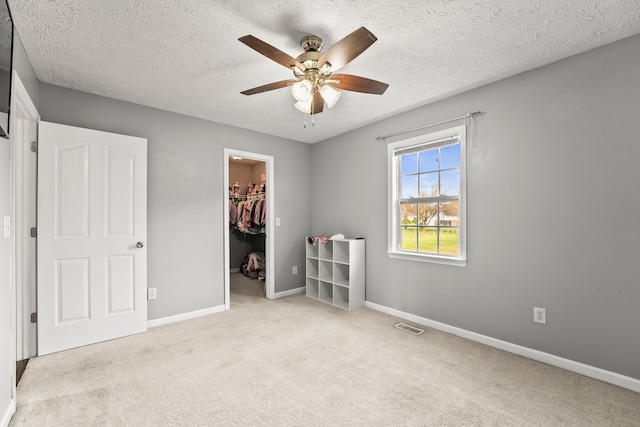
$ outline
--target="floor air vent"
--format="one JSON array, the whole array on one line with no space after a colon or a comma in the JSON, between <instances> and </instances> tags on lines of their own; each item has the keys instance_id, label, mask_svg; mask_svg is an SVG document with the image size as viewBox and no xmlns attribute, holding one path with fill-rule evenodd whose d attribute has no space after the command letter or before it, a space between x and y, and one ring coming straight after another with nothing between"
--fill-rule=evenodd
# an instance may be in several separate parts
<instances>
[{"instance_id":1,"label":"floor air vent","mask_svg":"<svg viewBox=\"0 0 640 427\"><path fill-rule=\"evenodd\" d=\"M419 335L425 332L425 330L421 329L408 325L405 324L401 322L397 324L396 323L395 327L402 330L409 332L416 335Z\"/></svg>"}]
</instances>

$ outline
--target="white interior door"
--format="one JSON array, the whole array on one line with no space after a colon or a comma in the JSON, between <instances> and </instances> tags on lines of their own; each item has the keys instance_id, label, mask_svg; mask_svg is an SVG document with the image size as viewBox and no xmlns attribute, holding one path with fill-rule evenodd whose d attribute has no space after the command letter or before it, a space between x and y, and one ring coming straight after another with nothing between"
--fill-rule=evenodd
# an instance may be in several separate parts
<instances>
[{"instance_id":1,"label":"white interior door","mask_svg":"<svg viewBox=\"0 0 640 427\"><path fill-rule=\"evenodd\" d=\"M147 322L146 285L146 169L147 140L140 138L114 134L44 122L39 123L38 206L38 353L42 355L145 331Z\"/></svg>"}]
</instances>

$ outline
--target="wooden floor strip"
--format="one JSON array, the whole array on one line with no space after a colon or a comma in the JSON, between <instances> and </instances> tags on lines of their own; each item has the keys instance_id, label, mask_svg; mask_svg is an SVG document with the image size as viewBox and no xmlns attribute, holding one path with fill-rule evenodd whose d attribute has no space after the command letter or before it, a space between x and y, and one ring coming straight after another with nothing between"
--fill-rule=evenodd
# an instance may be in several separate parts
<instances>
[{"instance_id":1,"label":"wooden floor strip","mask_svg":"<svg viewBox=\"0 0 640 427\"><path fill-rule=\"evenodd\" d=\"M28 363L29 359L24 359L26 360L18 361L16 363L16 387L19 382L25 370Z\"/></svg>"}]
</instances>

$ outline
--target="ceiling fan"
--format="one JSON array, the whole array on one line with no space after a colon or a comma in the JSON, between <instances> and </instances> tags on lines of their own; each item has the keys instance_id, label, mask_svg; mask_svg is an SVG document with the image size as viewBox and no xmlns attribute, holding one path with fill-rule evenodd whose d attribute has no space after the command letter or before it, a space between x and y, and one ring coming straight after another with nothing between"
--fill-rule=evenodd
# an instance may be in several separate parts
<instances>
[{"instance_id":1,"label":"ceiling fan","mask_svg":"<svg viewBox=\"0 0 640 427\"><path fill-rule=\"evenodd\" d=\"M289 86L292 86L292 95L296 100L295 107L304 112L310 114L322 113L325 101L330 109L341 96L340 90L382 95L386 90L389 84L358 76L346 74L332 74L337 70L343 67L358 56L374 43L377 39L366 27L361 27L336 43L324 53L320 52L324 42L320 37L312 35L304 37L301 41L301 46L304 52L295 59L287 54L251 35L240 37L240 41L270 59L292 70L295 78L271 83L240 92L245 95L252 95Z\"/></svg>"}]
</instances>

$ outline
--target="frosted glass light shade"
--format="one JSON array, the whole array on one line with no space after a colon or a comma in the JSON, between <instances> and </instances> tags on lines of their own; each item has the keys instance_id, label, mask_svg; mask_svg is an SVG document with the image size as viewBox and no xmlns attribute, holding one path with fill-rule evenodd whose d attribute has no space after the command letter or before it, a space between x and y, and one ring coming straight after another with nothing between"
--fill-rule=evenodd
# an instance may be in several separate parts
<instances>
[{"instance_id":1,"label":"frosted glass light shade","mask_svg":"<svg viewBox=\"0 0 640 427\"><path fill-rule=\"evenodd\" d=\"M310 114L311 112L311 107L313 98L309 97L306 101L299 101L294 104L296 108L304 113Z\"/></svg>"},{"instance_id":2,"label":"frosted glass light shade","mask_svg":"<svg viewBox=\"0 0 640 427\"><path fill-rule=\"evenodd\" d=\"M300 102L305 101L310 98L312 91L312 85L309 80L303 79L293 84L291 89L293 97Z\"/></svg>"},{"instance_id":3,"label":"frosted glass light shade","mask_svg":"<svg viewBox=\"0 0 640 427\"><path fill-rule=\"evenodd\" d=\"M330 109L339 99L341 95L341 92L334 89L327 85L325 85L320 88L321 95L327 104Z\"/></svg>"}]
</instances>

